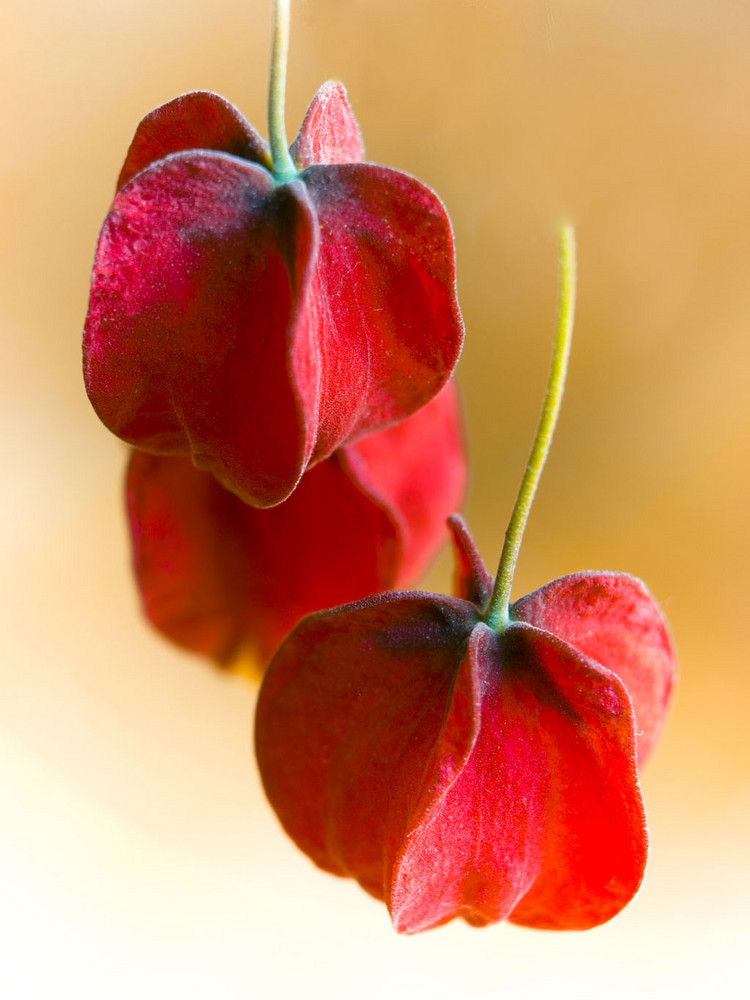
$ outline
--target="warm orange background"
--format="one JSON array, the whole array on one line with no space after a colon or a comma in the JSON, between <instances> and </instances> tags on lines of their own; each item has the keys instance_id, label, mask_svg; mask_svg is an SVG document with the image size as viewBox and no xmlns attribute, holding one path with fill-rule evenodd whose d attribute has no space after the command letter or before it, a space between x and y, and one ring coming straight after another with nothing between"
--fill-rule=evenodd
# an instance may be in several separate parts
<instances>
[{"instance_id":1,"label":"warm orange background","mask_svg":"<svg viewBox=\"0 0 750 1000\"><path fill-rule=\"evenodd\" d=\"M395 937L383 909L350 884L319 873L284 837L263 800L250 749L251 689L170 648L142 623L130 577L120 493L124 450L95 420L80 384L79 340L95 239L134 125L152 107L190 88L213 88L233 100L263 132L271 0L67 0L8 0L0 37L1 133L0 426L3 593L0 651L0 996L15 998L396 997L464 998L740 996L750 922L749 654L748 615L750 397L746 389L750 356L750 7L740 0L295 0L288 101L290 139L316 86L329 76L346 82L372 159L412 172L439 190L454 219L467 342L460 368L474 465L466 512L489 563L495 562L536 419L552 337L556 290L555 227L564 216L578 224L581 293L570 380L559 431L522 551L515 594L578 568L624 569L644 577L669 614L681 656L682 687L666 736L644 777L653 855L640 897L615 922L587 934L554 935L502 926L479 932L458 924L413 940ZM448 586L445 559L431 576L431 587Z\"/></svg>"}]
</instances>

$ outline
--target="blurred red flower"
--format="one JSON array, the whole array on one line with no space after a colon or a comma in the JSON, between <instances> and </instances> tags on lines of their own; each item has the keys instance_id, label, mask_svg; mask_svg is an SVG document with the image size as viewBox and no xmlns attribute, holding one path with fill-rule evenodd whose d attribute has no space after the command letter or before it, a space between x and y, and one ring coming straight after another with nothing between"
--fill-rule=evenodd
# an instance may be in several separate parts
<instances>
[{"instance_id":1,"label":"blurred red flower","mask_svg":"<svg viewBox=\"0 0 750 1000\"><path fill-rule=\"evenodd\" d=\"M426 407L399 424L340 449L305 475L295 493L284 503L267 511L249 507L184 457L164 457L133 451L127 475L127 496L135 572L146 615L161 632L180 645L229 667L248 652L256 665L263 666L289 630L307 613L414 582L447 538L445 519L462 501L466 471L457 394L451 382Z\"/></svg>"}]
</instances>

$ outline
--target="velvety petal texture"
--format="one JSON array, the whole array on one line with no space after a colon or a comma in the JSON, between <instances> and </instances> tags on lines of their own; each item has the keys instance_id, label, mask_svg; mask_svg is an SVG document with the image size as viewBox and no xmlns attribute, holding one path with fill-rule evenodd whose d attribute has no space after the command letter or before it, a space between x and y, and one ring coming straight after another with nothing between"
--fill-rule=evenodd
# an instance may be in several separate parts
<instances>
[{"instance_id":1,"label":"velvety petal texture","mask_svg":"<svg viewBox=\"0 0 750 1000\"><path fill-rule=\"evenodd\" d=\"M406 174L358 161L363 151L359 131L341 84L328 84L315 97L292 149L301 171L296 179L278 185L269 171L266 145L228 102L205 92L183 96L151 113L139 126L121 175L121 186L98 239L84 340L84 372L88 395L104 424L138 449L161 455L186 455L249 504L264 508L284 501L306 470L339 447L409 416L433 398L448 380L461 348L463 328L456 298L453 241L447 213L433 192Z\"/></svg>"},{"instance_id":2,"label":"velvety petal texture","mask_svg":"<svg viewBox=\"0 0 750 1000\"><path fill-rule=\"evenodd\" d=\"M461 515L453 514L448 518L448 526L451 536L454 561L453 592L456 596L470 602L483 611L490 600L493 588L493 579L487 570L465 522Z\"/></svg>"},{"instance_id":3,"label":"velvety petal texture","mask_svg":"<svg viewBox=\"0 0 750 1000\"><path fill-rule=\"evenodd\" d=\"M345 88L339 82L329 81L320 88L309 107L297 136L290 147L290 154L295 165L301 170L314 164L340 164L360 162L364 159L364 144L359 127L348 100Z\"/></svg>"},{"instance_id":4,"label":"velvety petal texture","mask_svg":"<svg viewBox=\"0 0 750 1000\"><path fill-rule=\"evenodd\" d=\"M675 659L671 638L658 605L642 581L625 573L578 573L558 579L516 602L511 611L512 617L551 632L595 661L612 666L627 689L635 711L639 764L647 758L659 737L674 691L675 679Z\"/></svg>"},{"instance_id":5,"label":"velvety petal texture","mask_svg":"<svg viewBox=\"0 0 750 1000\"><path fill-rule=\"evenodd\" d=\"M185 94L150 112L138 125L117 183L118 192L138 173L152 163L173 153L199 149L224 152L271 169L271 160L268 145L231 103L215 93L198 91Z\"/></svg>"},{"instance_id":6,"label":"velvety petal texture","mask_svg":"<svg viewBox=\"0 0 750 1000\"><path fill-rule=\"evenodd\" d=\"M319 866L336 874L354 876L365 889L382 900L389 890L389 869L404 846L410 813L423 801L425 772L442 727L453 688L456 669L475 621L472 605L425 595L389 593L304 619L282 645L269 666L259 696L255 725L257 757L267 796L288 833ZM458 746L457 755L466 754L466 746Z\"/></svg>"},{"instance_id":7,"label":"velvety petal texture","mask_svg":"<svg viewBox=\"0 0 750 1000\"><path fill-rule=\"evenodd\" d=\"M147 618L168 638L227 667L248 655L262 668L283 638L301 617L311 612L413 582L446 539L445 518L462 500L466 471L457 394L451 382L431 403L402 423L342 449L307 473L293 495L282 505L266 510L249 507L186 458L132 452L127 475L127 498L135 574Z\"/></svg>"},{"instance_id":8,"label":"velvety petal texture","mask_svg":"<svg viewBox=\"0 0 750 1000\"><path fill-rule=\"evenodd\" d=\"M615 638L575 643L570 583L555 581L546 602L532 595L512 607L513 622L500 634L481 621L482 608L468 600L424 594L385 594L305 618L283 643L270 664L258 699L255 746L266 791L286 830L320 867L351 877L388 905L396 930L412 934L461 916L476 926L504 919L542 929L585 929L610 919L631 899L640 884L647 856L647 833L636 767L636 722L627 680L635 677L641 698L654 695L653 715L663 718L674 672L674 657L660 612L643 587L623 586L618 574L581 574L577 581L590 577L590 595L603 586L610 599L599 605L605 637L611 611ZM487 575L464 525L452 520L462 591L484 596ZM540 624L545 607L559 604L566 635ZM634 643L625 643L621 633L634 599L638 606ZM661 673L661 683L644 684L641 677Z\"/></svg>"}]
</instances>

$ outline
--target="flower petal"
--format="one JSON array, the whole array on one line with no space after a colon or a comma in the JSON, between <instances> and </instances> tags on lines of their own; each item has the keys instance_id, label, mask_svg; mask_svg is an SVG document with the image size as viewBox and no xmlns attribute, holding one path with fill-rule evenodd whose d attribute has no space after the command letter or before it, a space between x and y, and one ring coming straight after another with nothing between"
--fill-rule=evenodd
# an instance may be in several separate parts
<instances>
[{"instance_id":1,"label":"flower petal","mask_svg":"<svg viewBox=\"0 0 750 1000\"><path fill-rule=\"evenodd\" d=\"M392 585L400 556L399 532L392 518L359 487L337 456L308 472L293 495L284 504L262 511L248 506L185 458L156 456L133 451L128 469L127 494L135 573L147 617L168 639L227 666L248 651L261 668L300 617L322 608L364 597Z\"/></svg>"},{"instance_id":2,"label":"flower petal","mask_svg":"<svg viewBox=\"0 0 750 1000\"><path fill-rule=\"evenodd\" d=\"M427 405L405 420L383 431L369 435L342 449L342 456L363 488L387 509L398 525L402 546L402 554L396 578L389 586L398 587L411 585L421 574L447 538L445 517L461 505L466 481L466 466L459 401L455 384L451 381Z\"/></svg>"},{"instance_id":3,"label":"flower petal","mask_svg":"<svg viewBox=\"0 0 750 1000\"><path fill-rule=\"evenodd\" d=\"M657 603L641 581L624 573L578 573L555 580L515 603L510 612L514 619L527 622L556 636L618 675L624 684L632 701L636 720L639 765L649 755L661 731L672 697L676 674L676 660L667 625Z\"/></svg>"},{"instance_id":4,"label":"flower petal","mask_svg":"<svg viewBox=\"0 0 750 1000\"><path fill-rule=\"evenodd\" d=\"M284 636L306 614L364 597L412 579L445 540L445 516L459 501L465 475L455 388L451 385L424 409L402 423L341 450L308 472L287 502L265 511L249 507L185 457L154 456L135 451L131 456L127 480L128 509L135 571L146 615L162 633L180 645L229 666L247 653L262 669Z\"/></svg>"},{"instance_id":5,"label":"flower petal","mask_svg":"<svg viewBox=\"0 0 750 1000\"><path fill-rule=\"evenodd\" d=\"M441 202L428 188L404 174L366 163L335 166L312 166L302 176L320 220L320 250L309 298L309 312L300 319L316 327L321 361L319 437L314 458L325 457L338 445L398 421L423 406L447 381L459 356L464 328L456 300L453 245L450 223Z\"/></svg>"},{"instance_id":6,"label":"flower petal","mask_svg":"<svg viewBox=\"0 0 750 1000\"><path fill-rule=\"evenodd\" d=\"M319 866L336 874L352 876L373 895L384 899L388 870L403 841L407 816L423 793L422 774L440 732L454 680L455 666L474 620L474 610L467 603L420 594L388 594L304 619L282 645L268 668L259 697L256 716L256 752L266 792L286 831Z\"/></svg>"},{"instance_id":7,"label":"flower petal","mask_svg":"<svg viewBox=\"0 0 750 1000\"><path fill-rule=\"evenodd\" d=\"M339 164L360 162L364 156L364 146L360 129L348 100L345 87L340 83L328 80L317 92L308 109L298 134L290 148L290 154L298 169L302 170L314 164Z\"/></svg>"},{"instance_id":8,"label":"flower petal","mask_svg":"<svg viewBox=\"0 0 750 1000\"><path fill-rule=\"evenodd\" d=\"M465 522L460 515L454 514L447 519L453 545L454 569L453 593L458 597L471 602L480 610L484 610L491 596L493 588L493 579L487 570Z\"/></svg>"},{"instance_id":9,"label":"flower petal","mask_svg":"<svg viewBox=\"0 0 750 1000\"><path fill-rule=\"evenodd\" d=\"M101 419L115 433L138 448L164 454L191 454L196 464L210 472L249 503L267 507L284 500L298 482L316 440L318 364L314 341L291 320L304 299L315 257L317 234L314 213L301 182L276 187L262 168L219 152L177 153L145 169L118 195L100 234L84 341L84 371L88 394ZM288 356L295 359L296 382L289 383Z\"/></svg>"},{"instance_id":10,"label":"flower petal","mask_svg":"<svg viewBox=\"0 0 750 1000\"><path fill-rule=\"evenodd\" d=\"M227 153L250 161L271 170L271 162L268 146L237 108L221 96L211 92L196 91L182 95L153 110L141 120L136 130L117 183L118 192L139 172L152 163L173 153L191 150L213 150Z\"/></svg>"},{"instance_id":11,"label":"flower petal","mask_svg":"<svg viewBox=\"0 0 750 1000\"><path fill-rule=\"evenodd\" d=\"M565 929L590 927L609 919L627 903L640 885L646 856L645 822L633 757L633 724L629 701L621 683L554 638L523 625L515 625L501 637L481 623L474 630L460 668L432 767L426 773L424 798L411 819L400 858L395 866L389 903L396 930L413 933L461 916L476 926L508 918L530 926ZM452 742L457 691L466 702L465 690L474 692L474 712L480 714L479 731L469 754L456 775Z\"/></svg>"},{"instance_id":12,"label":"flower petal","mask_svg":"<svg viewBox=\"0 0 750 1000\"><path fill-rule=\"evenodd\" d=\"M639 887L645 867L648 845L644 810L636 773L634 719L628 694L618 677L551 636L519 623L507 630L503 638L508 650L507 680L538 750L547 772L548 789L544 797L545 821L540 856L540 872L534 884L510 915L513 922L544 929L585 929L611 919L627 904Z\"/></svg>"}]
</instances>

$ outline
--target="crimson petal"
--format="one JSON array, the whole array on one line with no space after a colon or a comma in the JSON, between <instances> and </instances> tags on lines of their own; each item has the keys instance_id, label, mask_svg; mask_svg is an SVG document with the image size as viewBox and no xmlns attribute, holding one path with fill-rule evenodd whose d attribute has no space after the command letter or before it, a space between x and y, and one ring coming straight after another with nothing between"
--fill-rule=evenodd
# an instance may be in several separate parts
<instances>
[{"instance_id":1,"label":"crimson petal","mask_svg":"<svg viewBox=\"0 0 750 1000\"><path fill-rule=\"evenodd\" d=\"M371 894L383 900L386 889L386 858L396 856L402 845L408 816L422 796L422 771L442 727L453 684L455 665L475 620L472 606L454 599L407 593L383 595L304 619L278 650L266 674L257 705L255 732L257 757L266 792L286 831L319 866L338 875L354 876Z\"/></svg>"},{"instance_id":2,"label":"crimson petal","mask_svg":"<svg viewBox=\"0 0 750 1000\"><path fill-rule=\"evenodd\" d=\"M264 664L286 634L303 615L328 605L362 597L384 588L395 577L399 554L398 535L387 511L367 500L336 458L319 465L306 476L298 491L284 504L265 511L249 507L186 459L155 456L133 451L128 472L128 505L136 576L147 616L160 631L187 649L206 655L226 667L248 652L258 664Z\"/></svg>"},{"instance_id":3,"label":"crimson petal","mask_svg":"<svg viewBox=\"0 0 750 1000\"><path fill-rule=\"evenodd\" d=\"M455 596L471 602L480 610L484 610L490 599L493 587L493 581L469 532L468 526L460 515L453 514L447 519L453 545L454 567L453 591Z\"/></svg>"},{"instance_id":4,"label":"crimson petal","mask_svg":"<svg viewBox=\"0 0 750 1000\"><path fill-rule=\"evenodd\" d=\"M317 237L314 212L299 181L276 189L269 174L260 167L217 152L177 153L141 171L115 200L99 240L84 342L86 386L91 400L103 422L128 443L159 454L192 454L194 461L248 501L265 507L282 501L297 484L314 445L317 415L313 407L318 377L313 346L291 319L308 286ZM288 380L287 356L293 353L304 395Z\"/></svg>"},{"instance_id":5,"label":"crimson petal","mask_svg":"<svg viewBox=\"0 0 750 1000\"><path fill-rule=\"evenodd\" d=\"M657 603L641 581L625 573L578 573L555 580L517 602L511 608L511 616L554 634L588 657L617 674L624 684L632 701L636 720L639 765L647 758L659 736L672 698L676 671L674 649L664 617Z\"/></svg>"},{"instance_id":6,"label":"crimson petal","mask_svg":"<svg viewBox=\"0 0 750 1000\"><path fill-rule=\"evenodd\" d=\"M196 91L182 95L155 109L143 118L136 129L117 183L118 192L139 172L152 163L173 153L199 149L225 152L260 165L270 170L271 163L268 145L251 126L237 108L217 93Z\"/></svg>"},{"instance_id":7,"label":"crimson petal","mask_svg":"<svg viewBox=\"0 0 750 1000\"><path fill-rule=\"evenodd\" d=\"M340 82L328 81L319 89L309 107L297 136L290 147L290 156L300 171L314 164L336 164L360 162L364 156L364 146L360 129L348 100L346 90Z\"/></svg>"},{"instance_id":8,"label":"crimson petal","mask_svg":"<svg viewBox=\"0 0 750 1000\"><path fill-rule=\"evenodd\" d=\"M466 467L461 414L455 385L452 380L424 407L403 421L385 430L367 436L340 451L351 473L376 502L381 503L396 523L401 541L401 557L395 578L385 586L402 588L416 581L447 537L446 520L449 513L461 505L466 483Z\"/></svg>"},{"instance_id":9,"label":"crimson petal","mask_svg":"<svg viewBox=\"0 0 750 1000\"><path fill-rule=\"evenodd\" d=\"M550 929L584 929L611 919L632 897L641 882L647 851L645 822L634 762L632 714L626 692L618 680L553 638L523 625L510 628L501 638L484 625L477 625L459 669L446 723L427 774L425 799L415 817L392 878L391 911L396 929L413 933L461 916L474 926L509 918L515 922ZM455 774L455 731L468 729L467 709L473 709L478 734L463 764Z\"/></svg>"},{"instance_id":10,"label":"crimson petal","mask_svg":"<svg viewBox=\"0 0 750 1000\"><path fill-rule=\"evenodd\" d=\"M321 359L321 412L315 456L324 457L339 443L402 419L426 403L448 379L460 352L463 330L455 294L455 276L450 221L437 195L408 175L366 163L335 166L313 166L303 174L305 185L317 210L320 232L320 249L305 316L308 323L314 316Z\"/></svg>"}]
</instances>

